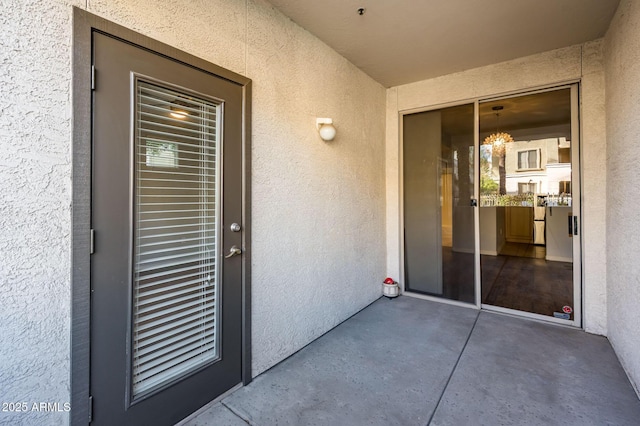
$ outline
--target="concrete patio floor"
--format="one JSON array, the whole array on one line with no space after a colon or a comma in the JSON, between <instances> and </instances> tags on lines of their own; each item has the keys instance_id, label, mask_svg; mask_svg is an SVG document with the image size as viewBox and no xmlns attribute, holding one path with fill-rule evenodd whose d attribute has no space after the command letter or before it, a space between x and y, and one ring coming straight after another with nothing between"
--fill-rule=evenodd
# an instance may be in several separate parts
<instances>
[{"instance_id":1,"label":"concrete patio floor","mask_svg":"<svg viewBox=\"0 0 640 426\"><path fill-rule=\"evenodd\" d=\"M607 339L578 330L403 296L393 300L382 298L292 356L256 378L251 384L238 390L181 424L188 426L287 425L640 425L640 402Z\"/></svg>"}]
</instances>

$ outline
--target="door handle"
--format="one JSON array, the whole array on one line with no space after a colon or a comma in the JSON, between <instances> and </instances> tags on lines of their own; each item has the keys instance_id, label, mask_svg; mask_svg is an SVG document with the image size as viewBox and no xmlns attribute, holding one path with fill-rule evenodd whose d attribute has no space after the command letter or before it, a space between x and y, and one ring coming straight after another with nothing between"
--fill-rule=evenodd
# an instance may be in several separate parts
<instances>
[{"instance_id":1,"label":"door handle","mask_svg":"<svg viewBox=\"0 0 640 426\"><path fill-rule=\"evenodd\" d=\"M228 259L237 255L238 255L242 254L242 250L236 246L234 244L230 249L230 250L229 254L225 256L225 259Z\"/></svg>"},{"instance_id":2,"label":"door handle","mask_svg":"<svg viewBox=\"0 0 640 426\"><path fill-rule=\"evenodd\" d=\"M575 235L576 237L578 234L578 220L577 216L573 216L569 215L568 218L568 230L569 236Z\"/></svg>"}]
</instances>

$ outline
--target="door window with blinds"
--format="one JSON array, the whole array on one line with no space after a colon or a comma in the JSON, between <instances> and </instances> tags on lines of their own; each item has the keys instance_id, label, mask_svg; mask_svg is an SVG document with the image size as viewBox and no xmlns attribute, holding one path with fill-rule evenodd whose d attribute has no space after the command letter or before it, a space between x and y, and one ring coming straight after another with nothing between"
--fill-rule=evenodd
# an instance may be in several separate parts
<instances>
[{"instance_id":1,"label":"door window with blinds","mask_svg":"<svg viewBox=\"0 0 640 426\"><path fill-rule=\"evenodd\" d=\"M222 105L214 100L165 84L136 77L134 87L134 177L133 188L134 204L133 253L132 266L133 278L131 310L131 390L133 400L141 398L219 359L221 351L219 346L220 290L219 268L216 261L219 251L220 200L220 129Z\"/></svg>"}]
</instances>

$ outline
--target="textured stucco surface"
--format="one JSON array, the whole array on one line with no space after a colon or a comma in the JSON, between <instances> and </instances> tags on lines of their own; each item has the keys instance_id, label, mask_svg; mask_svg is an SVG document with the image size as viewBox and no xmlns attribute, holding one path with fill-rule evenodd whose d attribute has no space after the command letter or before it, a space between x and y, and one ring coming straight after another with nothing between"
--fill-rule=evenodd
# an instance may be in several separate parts
<instances>
[{"instance_id":1,"label":"textured stucco surface","mask_svg":"<svg viewBox=\"0 0 640 426\"><path fill-rule=\"evenodd\" d=\"M5 154L0 161L1 192L0 221L3 231L0 235L0 401L69 402L71 199L71 101L72 9L74 5L251 78L253 82L253 309L253 373L259 374L379 297L386 259L384 154L385 89L322 43L261 0L166 1L154 0L68 0L34 1L6 0L2 2L1 75L0 138ZM66 424L69 416L65 413L0 414L0 424ZM321 142L315 127L315 117L332 117L339 134L333 143Z\"/></svg>"},{"instance_id":2,"label":"textured stucco surface","mask_svg":"<svg viewBox=\"0 0 640 426\"><path fill-rule=\"evenodd\" d=\"M606 169L603 159L603 148L606 144L605 134L602 41L600 40L475 69L387 89L387 154L387 191L399 190L398 155L399 147L398 112L432 107L471 99L496 96L501 94L580 79L582 83L582 155L584 199L583 211L585 228L583 246L585 268L584 289L584 324L587 331L598 334L606 334L606 262L602 255L602 243L605 232ZM399 276L400 270L399 260L400 234L398 209L400 197L387 192L387 230L388 276ZM389 130L389 126L394 126L396 130Z\"/></svg>"},{"instance_id":3,"label":"textured stucco surface","mask_svg":"<svg viewBox=\"0 0 640 426\"><path fill-rule=\"evenodd\" d=\"M586 43L583 47L581 104L582 160L581 166L583 214L582 219L583 243L583 266L585 308L583 312L585 328L588 332L607 335L607 266L606 255L603 255L603 241L606 241L606 227L607 189L606 158L607 142L605 104L603 40Z\"/></svg>"},{"instance_id":4,"label":"textured stucco surface","mask_svg":"<svg viewBox=\"0 0 640 426\"><path fill-rule=\"evenodd\" d=\"M608 268L608 306L609 338L620 360L638 391L640 387L640 271L640 212L637 203L637 196L640 185L637 163L640 152L639 134L640 130L640 23L640 3L632 0L623 0L605 38L607 112L607 179L610 184L607 199L607 238L606 245Z\"/></svg>"},{"instance_id":5,"label":"textured stucco surface","mask_svg":"<svg viewBox=\"0 0 640 426\"><path fill-rule=\"evenodd\" d=\"M384 153L385 90L348 62L265 2L249 3L247 75L253 79L253 208L253 371L258 374L294 352L363 307L381 294L381 281L385 272L385 206ZM325 143L319 137L315 127L315 117L332 117L338 134L332 143Z\"/></svg>"},{"instance_id":6,"label":"textured stucco surface","mask_svg":"<svg viewBox=\"0 0 640 426\"><path fill-rule=\"evenodd\" d=\"M390 179L389 176L399 176L400 170L400 152L398 143L390 143L390 141L398 140L399 136L398 99L398 88L391 88L387 90L386 107L386 145L385 149L386 153L385 159L386 165L386 212L387 222L386 226L387 238L387 276L394 278L397 282L400 278L399 261L401 254L400 247L399 226L396 218L400 217L400 183L399 179Z\"/></svg>"},{"instance_id":7,"label":"textured stucco surface","mask_svg":"<svg viewBox=\"0 0 640 426\"><path fill-rule=\"evenodd\" d=\"M71 75L71 2L3 0L0 9L0 84L2 96L0 103L0 144L4 153L0 158L0 322L0 403L27 403L27 412L0 412L0 424L67 424L68 413L46 413L31 411L32 403L47 402L63 404L69 402L70 267L71 133L70 83Z\"/></svg>"},{"instance_id":8,"label":"textured stucco surface","mask_svg":"<svg viewBox=\"0 0 640 426\"><path fill-rule=\"evenodd\" d=\"M133 30L240 74L246 75L246 38L247 2L240 0L192 0L187 2L155 0L88 0L88 11Z\"/></svg>"},{"instance_id":9,"label":"textured stucco surface","mask_svg":"<svg viewBox=\"0 0 640 426\"><path fill-rule=\"evenodd\" d=\"M478 68L397 87L398 93L398 110L402 111L480 97L494 96L502 93L520 90L578 78L580 74L581 62L581 46L573 46L565 48Z\"/></svg>"}]
</instances>

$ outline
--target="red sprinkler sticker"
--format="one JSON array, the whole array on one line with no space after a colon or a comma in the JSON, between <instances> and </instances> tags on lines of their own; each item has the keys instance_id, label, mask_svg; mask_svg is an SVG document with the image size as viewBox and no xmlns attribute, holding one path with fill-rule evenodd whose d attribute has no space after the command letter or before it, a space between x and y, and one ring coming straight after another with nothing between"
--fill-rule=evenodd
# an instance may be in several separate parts
<instances>
[{"instance_id":1,"label":"red sprinkler sticker","mask_svg":"<svg viewBox=\"0 0 640 426\"><path fill-rule=\"evenodd\" d=\"M563 305L562 311L567 314L571 314L573 311L572 307L567 305L565 305L564 307Z\"/></svg>"}]
</instances>

